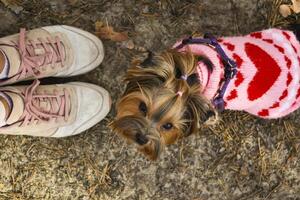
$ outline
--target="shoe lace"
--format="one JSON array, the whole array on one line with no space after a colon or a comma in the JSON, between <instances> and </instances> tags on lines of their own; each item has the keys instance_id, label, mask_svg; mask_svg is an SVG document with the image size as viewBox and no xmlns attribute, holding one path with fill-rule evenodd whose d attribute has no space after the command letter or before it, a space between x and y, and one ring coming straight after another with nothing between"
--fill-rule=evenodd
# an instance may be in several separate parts
<instances>
[{"instance_id":1,"label":"shoe lace","mask_svg":"<svg viewBox=\"0 0 300 200\"><path fill-rule=\"evenodd\" d=\"M15 48L19 51L21 60L21 64L19 70L17 74L17 79L22 79L26 77L31 76L37 77L41 72L40 67L46 65L51 65L52 68L54 68L56 63L61 63L62 68L66 57L64 49L62 45L61 39L57 36L53 37L55 38L46 37L46 39L41 38L37 38L37 40L28 40L28 43L25 42L25 37L26 29L22 28L19 35L19 42L10 41L15 45Z\"/></svg>"},{"instance_id":2,"label":"shoe lace","mask_svg":"<svg viewBox=\"0 0 300 200\"><path fill-rule=\"evenodd\" d=\"M23 114L21 117L21 121L22 121L21 125L27 125L34 122L38 123L40 121L51 121L49 120L54 119L63 118L66 122L70 114L70 97L69 92L65 89L63 89L63 94L59 94L55 89L52 94L46 94L46 91L44 92L45 94L37 94L36 89L41 81L35 80L32 85L26 88L23 94L25 107Z\"/></svg>"}]
</instances>

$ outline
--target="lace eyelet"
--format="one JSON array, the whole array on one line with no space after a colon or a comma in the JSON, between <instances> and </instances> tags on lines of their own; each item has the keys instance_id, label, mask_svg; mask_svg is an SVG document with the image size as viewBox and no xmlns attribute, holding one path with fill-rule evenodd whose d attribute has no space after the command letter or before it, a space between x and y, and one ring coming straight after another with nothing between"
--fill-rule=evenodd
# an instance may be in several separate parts
<instances>
[{"instance_id":1,"label":"lace eyelet","mask_svg":"<svg viewBox=\"0 0 300 200\"><path fill-rule=\"evenodd\" d=\"M55 88L51 90L41 89L37 92L36 89L40 81L35 81L32 85L25 89L25 91L23 92L25 104L24 117L20 124L20 128L22 126L37 125L43 123L48 123L59 122L63 121L67 122L68 114L70 112L70 108L68 105L69 98L67 92L65 92L66 88ZM64 92L63 94L62 89Z\"/></svg>"},{"instance_id":2,"label":"lace eyelet","mask_svg":"<svg viewBox=\"0 0 300 200\"><path fill-rule=\"evenodd\" d=\"M39 76L39 72L43 72L47 70L49 66L53 66L52 71L57 67L55 63L65 58L63 53L64 49L60 44L62 43L60 38L57 34L55 37L45 37L43 38L39 37L34 40L31 39L25 40L25 34L26 32L24 28L20 33L18 42L10 41L19 51L21 56L21 60L28 59L32 60L32 63L28 64L23 64L27 62L22 62L20 69L21 73L17 78L20 79L25 77L32 76L36 77ZM37 57L31 53L35 51L35 49L43 49L43 52ZM43 58L45 63L41 64L40 62ZM47 68L42 68L42 66ZM26 52L29 52L27 55Z\"/></svg>"}]
</instances>

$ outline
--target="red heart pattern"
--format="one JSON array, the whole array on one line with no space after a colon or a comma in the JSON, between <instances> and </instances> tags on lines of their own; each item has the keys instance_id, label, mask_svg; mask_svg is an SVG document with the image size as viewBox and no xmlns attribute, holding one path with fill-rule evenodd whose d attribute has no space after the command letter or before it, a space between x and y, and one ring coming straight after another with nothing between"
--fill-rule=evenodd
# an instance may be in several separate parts
<instances>
[{"instance_id":1,"label":"red heart pattern","mask_svg":"<svg viewBox=\"0 0 300 200\"><path fill-rule=\"evenodd\" d=\"M238 68L238 72L225 94L225 108L230 109L245 110L252 114L265 118L275 118L285 116L300 106L300 81L297 86L295 74L300 73L300 69L295 68L297 61L300 63L300 51L300 45L295 36L292 32L275 29L270 29L263 31L253 33L244 37L235 37L223 38L218 40L223 47L225 51L236 63ZM220 62L220 66L224 66L217 54L218 60L214 63Z\"/></svg>"},{"instance_id":2,"label":"red heart pattern","mask_svg":"<svg viewBox=\"0 0 300 200\"><path fill-rule=\"evenodd\" d=\"M278 78L280 74L281 70L277 63L269 54L259 47L257 45L249 43L245 43L245 50L248 56L253 63L256 68L257 68L257 72L254 77L252 81L249 84L248 90L247 91L249 100L253 101L259 98L267 92L272 86Z\"/></svg>"}]
</instances>

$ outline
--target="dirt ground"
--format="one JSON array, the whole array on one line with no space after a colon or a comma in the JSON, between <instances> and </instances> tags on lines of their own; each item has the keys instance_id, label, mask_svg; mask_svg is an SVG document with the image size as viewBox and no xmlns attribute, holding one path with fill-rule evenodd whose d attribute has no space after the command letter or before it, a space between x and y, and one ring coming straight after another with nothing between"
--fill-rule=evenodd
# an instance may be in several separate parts
<instances>
[{"instance_id":1,"label":"dirt ground","mask_svg":"<svg viewBox=\"0 0 300 200\"><path fill-rule=\"evenodd\" d=\"M266 121L239 112L225 112L219 126L213 129L201 130L198 135L192 136L169 148L157 162L148 162L107 128L107 124L113 117L114 109L106 119L81 135L62 139L36 138L20 136L0 136L0 199L55 199L59 200L70 199L95 199L104 200L108 199L147 200L244 200L248 199L263 200L267 199L282 200L293 200L300 199L300 111L282 119ZM47 25L62 24L70 25L94 32L94 23L98 20L106 22L119 31L128 31L130 37L136 45L155 51L159 51L171 46L180 37L196 32L210 32L216 35L230 35L243 34L269 27L272 4L279 1L260 0L118 0L0 0L0 36L18 32L19 27L34 28ZM114 103L125 86L121 81L132 57L140 53L123 47L120 43L104 41L106 55L103 63L95 70L85 75L64 80L46 80L42 82L86 81L103 86L111 93Z\"/></svg>"}]
</instances>

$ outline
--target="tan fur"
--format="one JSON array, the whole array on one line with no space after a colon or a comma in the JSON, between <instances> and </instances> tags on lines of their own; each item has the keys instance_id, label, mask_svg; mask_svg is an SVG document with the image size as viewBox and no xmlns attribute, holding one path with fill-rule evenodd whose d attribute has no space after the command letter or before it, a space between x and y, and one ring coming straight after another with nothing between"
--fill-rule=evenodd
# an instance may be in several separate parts
<instances>
[{"instance_id":1,"label":"tan fur","mask_svg":"<svg viewBox=\"0 0 300 200\"><path fill-rule=\"evenodd\" d=\"M173 144L180 138L197 132L207 119L207 113L210 112L216 113L216 111L208 100L201 95L201 85L197 84L189 85L186 81L176 77L176 68L183 74L190 75L196 72L198 57L189 53L181 53L170 50L159 55L155 55L151 58L148 58L147 63L140 61L135 61L133 66L129 68L125 79L127 86L125 93L120 99L117 104L117 114L114 120L110 125L113 131L124 137L131 143L142 143L137 145L138 150L145 154L149 159L156 159L166 145ZM143 102L147 109L147 113L141 112L140 107ZM163 128L172 123L172 127L169 131ZM179 90L183 95L178 95ZM141 139L137 138L142 135Z\"/></svg>"}]
</instances>

